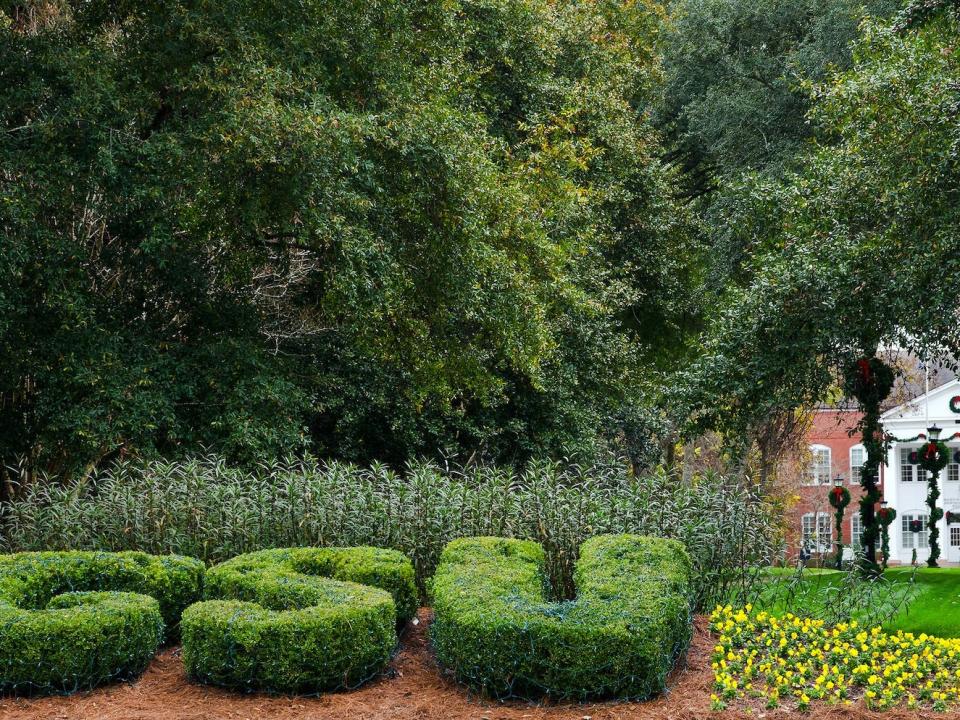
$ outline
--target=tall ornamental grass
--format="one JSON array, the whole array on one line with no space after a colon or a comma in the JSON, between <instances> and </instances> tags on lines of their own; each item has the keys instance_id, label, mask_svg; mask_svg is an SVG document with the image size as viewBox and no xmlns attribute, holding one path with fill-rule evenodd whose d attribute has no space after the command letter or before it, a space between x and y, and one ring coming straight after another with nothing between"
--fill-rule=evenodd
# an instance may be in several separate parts
<instances>
[{"instance_id":1,"label":"tall ornamental grass","mask_svg":"<svg viewBox=\"0 0 960 720\"><path fill-rule=\"evenodd\" d=\"M544 546L556 597L573 596L573 567L578 546L589 537L604 533L630 533L675 538L685 542L693 563L696 601L700 608L748 594L758 580L757 567L773 561L781 543L773 511L756 489L712 473L685 479L664 471L633 478L618 464L580 468L538 463L521 473L495 467L443 468L431 463L412 463L401 473L379 464L368 468L309 459L267 462L252 470L232 467L219 458L210 456L177 462L156 461L119 463L83 484L39 483L28 489L0 515L4 551L55 549L140 550L150 553L178 553L217 563L239 554L270 547L370 545L398 549L412 558L420 587L434 571L442 548L452 539L463 536L490 535L536 540Z\"/></svg>"}]
</instances>

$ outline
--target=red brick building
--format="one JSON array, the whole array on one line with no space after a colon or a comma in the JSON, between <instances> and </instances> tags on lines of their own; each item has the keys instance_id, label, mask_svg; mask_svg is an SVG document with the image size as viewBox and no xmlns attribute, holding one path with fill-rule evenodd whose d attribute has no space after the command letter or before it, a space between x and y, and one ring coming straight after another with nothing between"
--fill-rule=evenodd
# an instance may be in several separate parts
<instances>
[{"instance_id":1,"label":"red brick building","mask_svg":"<svg viewBox=\"0 0 960 720\"><path fill-rule=\"evenodd\" d=\"M862 416L859 410L836 408L824 408L816 411L806 438L807 451L801 462L798 481L788 504L787 531L788 554L794 558L804 544L811 551L814 560L832 552L835 538L834 511L828 500L829 489L840 479L853 498L843 520L842 537L844 544L857 543L861 532L858 501L861 496L859 469L865 459L865 451L860 442L857 426ZM881 467L880 485L883 490L883 467Z\"/></svg>"}]
</instances>

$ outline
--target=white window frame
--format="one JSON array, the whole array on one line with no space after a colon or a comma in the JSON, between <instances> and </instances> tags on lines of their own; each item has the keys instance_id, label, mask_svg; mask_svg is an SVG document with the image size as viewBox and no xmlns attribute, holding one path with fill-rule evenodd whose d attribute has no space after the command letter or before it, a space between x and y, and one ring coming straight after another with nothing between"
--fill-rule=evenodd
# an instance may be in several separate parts
<instances>
[{"instance_id":1,"label":"white window frame","mask_svg":"<svg viewBox=\"0 0 960 720\"><path fill-rule=\"evenodd\" d=\"M901 447L899 458L899 478L900 482L926 482L926 478L922 473L920 466L914 463L910 463L908 459L909 454L919 450L919 447Z\"/></svg>"},{"instance_id":2,"label":"white window frame","mask_svg":"<svg viewBox=\"0 0 960 720\"><path fill-rule=\"evenodd\" d=\"M902 545L903 549L916 549L921 550L929 548L929 529L927 525L929 521L929 515L920 513L904 514L901 520L901 525ZM919 533L915 533L909 530L909 523L913 520L921 520L923 523L923 530Z\"/></svg>"},{"instance_id":3,"label":"white window frame","mask_svg":"<svg viewBox=\"0 0 960 720\"><path fill-rule=\"evenodd\" d=\"M831 448L825 445L815 444L808 447L811 454L811 459L805 474L805 485L811 486L826 485L832 484L832 453ZM826 461L824 462L818 458L825 453ZM826 475L824 476L824 467Z\"/></svg>"},{"instance_id":4,"label":"white window frame","mask_svg":"<svg viewBox=\"0 0 960 720\"><path fill-rule=\"evenodd\" d=\"M851 514L849 544L855 550L859 550L862 544L861 540L862 536L862 518L858 509Z\"/></svg>"},{"instance_id":5,"label":"white window frame","mask_svg":"<svg viewBox=\"0 0 960 720\"><path fill-rule=\"evenodd\" d=\"M861 473L862 467L865 463L866 459L866 450L862 443L851 447L849 451L849 483L853 485L859 485L861 480ZM859 455L859 462L855 462L854 456L857 452Z\"/></svg>"},{"instance_id":6,"label":"white window frame","mask_svg":"<svg viewBox=\"0 0 960 720\"><path fill-rule=\"evenodd\" d=\"M801 547L805 547L812 553L824 554L832 550L833 541L832 514L825 512L808 512L801 517Z\"/></svg>"},{"instance_id":7,"label":"white window frame","mask_svg":"<svg viewBox=\"0 0 960 720\"><path fill-rule=\"evenodd\" d=\"M950 461L946 467L944 475L947 482L960 482L960 463L958 463L954 460L954 456L957 451L957 448L948 446Z\"/></svg>"}]
</instances>

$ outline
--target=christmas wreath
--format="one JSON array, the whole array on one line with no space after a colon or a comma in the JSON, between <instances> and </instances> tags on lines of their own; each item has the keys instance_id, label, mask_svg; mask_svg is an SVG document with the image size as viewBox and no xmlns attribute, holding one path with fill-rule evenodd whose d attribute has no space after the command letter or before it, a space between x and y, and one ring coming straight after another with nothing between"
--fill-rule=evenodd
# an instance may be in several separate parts
<instances>
[{"instance_id":1,"label":"christmas wreath","mask_svg":"<svg viewBox=\"0 0 960 720\"><path fill-rule=\"evenodd\" d=\"M946 520L947 524L953 524L960 523L960 513L955 513L951 511L946 511Z\"/></svg>"},{"instance_id":2,"label":"christmas wreath","mask_svg":"<svg viewBox=\"0 0 960 720\"><path fill-rule=\"evenodd\" d=\"M855 398L865 406L881 401L886 398L892 388L894 381L894 374L893 369L880 359L876 357L864 357L852 363L846 368L844 380L847 393Z\"/></svg>"},{"instance_id":3,"label":"christmas wreath","mask_svg":"<svg viewBox=\"0 0 960 720\"><path fill-rule=\"evenodd\" d=\"M953 413L960 414L960 395L952 397L949 402L949 408Z\"/></svg>"},{"instance_id":4,"label":"christmas wreath","mask_svg":"<svg viewBox=\"0 0 960 720\"><path fill-rule=\"evenodd\" d=\"M919 533L923 531L923 520L911 520L908 525L909 531L915 533Z\"/></svg>"},{"instance_id":5,"label":"christmas wreath","mask_svg":"<svg viewBox=\"0 0 960 720\"><path fill-rule=\"evenodd\" d=\"M950 453L946 445L941 441L930 440L920 447L917 452L917 464L923 469L936 475L950 462Z\"/></svg>"},{"instance_id":6,"label":"christmas wreath","mask_svg":"<svg viewBox=\"0 0 960 720\"><path fill-rule=\"evenodd\" d=\"M848 489L842 486L834 486L829 493L829 501L831 506L836 509L839 510L846 508L851 502L851 495Z\"/></svg>"},{"instance_id":7,"label":"christmas wreath","mask_svg":"<svg viewBox=\"0 0 960 720\"><path fill-rule=\"evenodd\" d=\"M882 507L877 510L876 517L882 526L887 527L895 520L897 514L895 509L887 507Z\"/></svg>"}]
</instances>

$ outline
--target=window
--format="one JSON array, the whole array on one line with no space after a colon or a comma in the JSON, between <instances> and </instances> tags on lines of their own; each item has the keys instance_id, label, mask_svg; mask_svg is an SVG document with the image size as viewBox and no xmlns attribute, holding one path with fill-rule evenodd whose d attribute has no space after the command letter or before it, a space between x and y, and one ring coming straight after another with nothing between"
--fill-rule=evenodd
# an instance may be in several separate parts
<instances>
[{"instance_id":1,"label":"window","mask_svg":"<svg viewBox=\"0 0 960 720\"><path fill-rule=\"evenodd\" d=\"M850 544L856 552L861 548L862 531L862 519L859 511L854 511L854 513L851 517L851 527Z\"/></svg>"},{"instance_id":2,"label":"window","mask_svg":"<svg viewBox=\"0 0 960 720\"><path fill-rule=\"evenodd\" d=\"M910 462L909 455L917 450L917 448L900 448L900 476L901 482L912 482L914 481L923 482L927 481L925 475L918 465Z\"/></svg>"},{"instance_id":3,"label":"window","mask_svg":"<svg viewBox=\"0 0 960 720\"><path fill-rule=\"evenodd\" d=\"M802 544L812 552L825 553L831 551L832 539L832 519L830 514L825 512L804 514L802 518Z\"/></svg>"},{"instance_id":4,"label":"window","mask_svg":"<svg viewBox=\"0 0 960 720\"><path fill-rule=\"evenodd\" d=\"M950 526L950 547L960 547L960 526Z\"/></svg>"},{"instance_id":5,"label":"window","mask_svg":"<svg viewBox=\"0 0 960 720\"><path fill-rule=\"evenodd\" d=\"M956 462L957 452L952 448L950 449L951 455L951 461L946 468L946 480L949 482L956 482L960 481L960 463Z\"/></svg>"},{"instance_id":6,"label":"window","mask_svg":"<svg viewBox=\"0 0 960 720\"><path fill-rule=\"evenodd\" d=\"M866 458L865 448L861 445L852 447L850 451L850 484L859 484L861 481L862 467Z\"/></svg>"},{"instance_id":7,"label":"window","mask_svg":"<svg viewBox=\"0 0 960 720\"><path fill-rule=\"evenodd\" d=\"M914 514L902 516L902 547L906 549L928 549L929 531L927 525L929 519L929 515L925 514ZM910 521L918 520L923 523L923 529L919 532L915 533L910 530Z\"/></svg>"},{"instance_id":8,"label":"window","mask_svg":"<svg viewBox=\"0 0 960 720\"><path fill-rule=\"evenodd\" d=\"M810 447L811 453L811 459L807 479L807 484L812 485L830 484L832 471L831 454L830 448L820 445L815 445Z\"/></svg>"}]
</instances>

